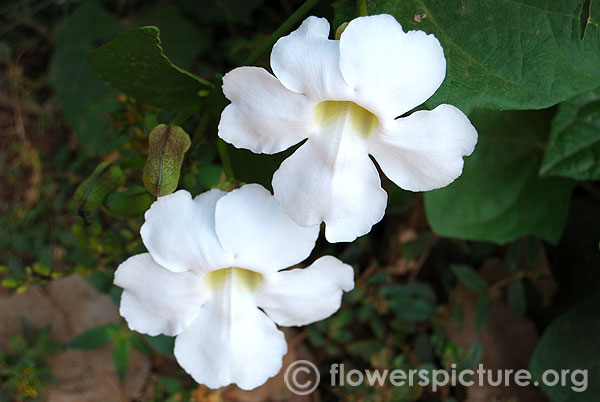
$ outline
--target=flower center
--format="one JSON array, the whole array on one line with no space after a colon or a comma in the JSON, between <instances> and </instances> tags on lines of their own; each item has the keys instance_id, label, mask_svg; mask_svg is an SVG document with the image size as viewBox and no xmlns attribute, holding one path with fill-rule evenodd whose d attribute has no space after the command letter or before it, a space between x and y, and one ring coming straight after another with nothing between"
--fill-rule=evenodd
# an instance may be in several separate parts
<instances>
[{"instance_id":1,"label":"flower center","mask_svg":"<svg viewBox=\"0 0 600 402\"><path fill-rule=\"evenodd\" d=\"M210 272L205 275L204 279L208 288L214 290L222 287L229 282L237 287L241 287L247 290L255 290L264 277L259 273L245 269L236 267L231 267Z\"/></svg>"},{"instance_id":2,"label":"flower center","mask_svg":"<svg viewBox=\"0 0 600 402\"><path fill-rule=\"evenodd\" d=\"M347 121L352 125L355 130L365 137L369 137L372 133L374 129L379 123L378 117L366 109L350 101L324 101L317 104L315 111L316 119L317 123L322 126L336 126Z\"/></svg>"}]
</instances>

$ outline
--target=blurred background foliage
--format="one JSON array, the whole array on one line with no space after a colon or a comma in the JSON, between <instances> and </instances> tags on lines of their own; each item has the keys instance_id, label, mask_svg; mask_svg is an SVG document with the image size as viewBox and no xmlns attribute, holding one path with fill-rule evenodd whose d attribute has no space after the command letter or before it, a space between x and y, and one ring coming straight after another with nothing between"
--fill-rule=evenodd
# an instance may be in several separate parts
<instances>
[{"instance_id":1,"label":"blurred background foliage","mask_svg":"<svg viewBox=\"0 0 600 402\"><path fill-rule=\"evenodd\" d=\"M443 387L436 392L424 387L331 387L324 380L316 393L302 398L289 394L280 374L258 390L245 393L233 387L214 391L197 385L173 362L171 337L148 337L129 330L116 311L121 291L112 284L113 271L128 256L145 251L138 232L155 193L144 180L150 133L160 123L178 125L189 134L188 150L176 166L178 187L197 194L232 179L270 186L270 177L291 150L273 156L255 155L217 142L216 129L220 112L227 102L220 90L221 75L238 65L255 64L268 68L269 38L303 3L293 0L134 1L6 0L0 8L0 401L66 400L99 401L337 400L360 401L595 401L600 393L600 318L598 314L600 214L599 160L600 119L596 76L574 80L558 76L555 93L530 96L538 88L526 78L507 89L480 71L458 100L453 88L461 85L461 72L475 70L468 60L484 57L470 45L492 39L464 31L475 22L437 33L449 17L427 26L434 16L449 14L454 2L432 1L426 13L419 2L368 2L370 12L391 12L406 26L435 32L445 46L449 67L448 81L428 105L455 100L469 115L481 134L477 150L466 162L464 175L448 188L423 195L405 192L385 179L383 184L390 195L386 217L371 233L350 244L328 244L321 237L310 260L326 253L335 255L356 268L356 289L345 296L341 311L325 321L286 331L290 347L283 366L303 357L316 362L327 380L330 363L344 363L347 369L469 368L481 363L492 369L531 368L536 379L545 368L590 368L589 391L577 394L564 387L542 388ZM94 50L134 27L157 26L147 41L123 36L111 46L135 52L137 60L155 52L156 69L119 70L119 63L101 63L122 50ZM318 1L304 2L304 13L326 17L337 25L354 17L354 1ZM515 56L511 53L486 59L499 76L512 67L501 59ZM169 80L182 83L185 91L165 93ZM537 111L472 110L480 105L491 109L541 109ZM464 58L461 49L469 49L472 58ZM483 82L493 87L482 92Z\"/></svg>"}]
</instances>

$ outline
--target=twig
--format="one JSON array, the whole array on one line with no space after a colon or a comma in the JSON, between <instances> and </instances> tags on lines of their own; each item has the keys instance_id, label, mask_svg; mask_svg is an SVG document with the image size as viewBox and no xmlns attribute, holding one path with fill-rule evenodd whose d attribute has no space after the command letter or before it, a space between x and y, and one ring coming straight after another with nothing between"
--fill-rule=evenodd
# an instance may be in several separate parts
<instances>
[{"instance_id":1,"label":"twig","mask_svg":"<svg viewBox=\"0 0 600 402\"><path fill-rule=\"evenodd\" d=\"M524 278L535 279L551 278L553 277L545 273L526 271L518 271L513 274L503 278L499 280L493 284L489 287L489 292L492 294L498 292L503 288L509 285L513 282Z\"/></svg>"},{"instance_id":2,"label":"twig","mask_svg":"<svg viewBox=\"0 0 600 402\"><path fill-rule=\"evenodd\" d=\"M12 104L14 105L13 111L14 115L14 122L15 126L14 128L17 134L22 141L27 141L23 120L22 115L21 104L19 98L18 90L16 80L16 69L13 65L9 69L9 75L11 78L11 83L10 87Z\"/></svg>"}]
</instances>

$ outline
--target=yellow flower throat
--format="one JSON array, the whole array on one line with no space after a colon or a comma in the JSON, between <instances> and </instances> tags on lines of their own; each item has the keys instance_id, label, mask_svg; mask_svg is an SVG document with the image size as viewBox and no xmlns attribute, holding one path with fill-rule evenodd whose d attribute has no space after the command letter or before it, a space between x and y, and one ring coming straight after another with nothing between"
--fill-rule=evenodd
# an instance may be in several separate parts
<instances>
[{"instance_id":1,"label":"yellow flower throat","mask_svg":"<svg viewBox=\"0 0 600 402\"><path fill-rule=\"evenodd\" d=\"M205 275L204 279L208 288L213 290L221 287L226 283L230 281L248 290L255 290L264 277L259 273L245 269L236 267L231 267L210 272Z\"/></svg>"},{"instance_id":2,"label":"yellow flower throat","mask_svg":"<svg viewBox=\"0 0 600 402\"><path fill-rule=\"evenodd\" d=\"M355 130L359 132L365 137L369 137L380 122L374 114L353 102L347 101L323 101L316 106L315 115L317 123L322 126L327 126L336 125L343 121L348 120L354 126Z\"/></svg>"}]
</instances>

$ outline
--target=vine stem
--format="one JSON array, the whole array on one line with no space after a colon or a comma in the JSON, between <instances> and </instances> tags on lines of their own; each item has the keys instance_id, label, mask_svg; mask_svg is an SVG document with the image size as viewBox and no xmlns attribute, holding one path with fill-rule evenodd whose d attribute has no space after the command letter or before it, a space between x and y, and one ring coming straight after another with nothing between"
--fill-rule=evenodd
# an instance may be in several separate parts
<instances>
[{"instance_id":1,"label":"vine stem","mask_svg":"<svg viewBox=\"0 0 600 402\"><path fill-rule=\"evenodd\" d=\"M305 14L309 12L312 8L318 4L319 0L306 0L302 5L269 36L267 40L254 51L243 63L243 65L251 65L256 63L273 45L279 38L289 31L303 18Z\"/></svg>"},{"instance_id":2,"label":"vine stem","mask_svg":"<svg viewBox=\"0 0 600 402\"><path fill-rule=\"evenodd\" d=\"M220 137L218 140L218 150L219 154L222 164L225 175L228 180L233 181L234 179L234 171L232 165L227 143L225 143Z\"/></svg>"},{"instance_id":3,"label":"vine stem","mask_svg":"<svg viewBox=\"0 0 600 402\"><path fill-rule=\"evenodd\" d=\"M366 16L368 15L367 8L366 0L358 0L356 1L356 5L357 13L358 17Z\"/></svg>"}]
</instances>

